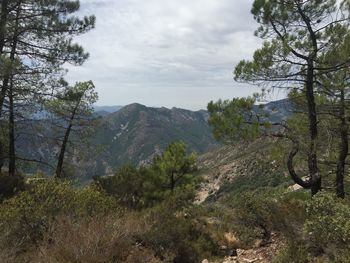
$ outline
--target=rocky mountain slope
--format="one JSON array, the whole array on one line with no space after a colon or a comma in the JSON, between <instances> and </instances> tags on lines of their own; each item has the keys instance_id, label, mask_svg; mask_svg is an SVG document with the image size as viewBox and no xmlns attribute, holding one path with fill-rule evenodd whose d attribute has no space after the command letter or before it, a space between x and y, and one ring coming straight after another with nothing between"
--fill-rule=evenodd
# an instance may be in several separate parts
<instances>
[{"instance_id":1,"label":"rocky mountain slope","mask_svg":"<svg viewBox=\"0 0 350 263\"><path fill-rule=\"evenodd\" d=\"M180 140L185 142L188 146L188 150L201 154L218 145L211 133L211 129L207 123L208 113L204 111L192 111L175 108L170 109L164 108L152 108L135 103L121 108L111 107L106 110L102 107L96 114L98 118L98 124L93 130L89 142L82 148L68 151L66 161L71 172L89 177L113 173L116 168L127 163L138 165L146 164L152 160L155 155L161 153L169 143ZM25 172L34 172L39 169L51 174L52 167L41 164L47 163L54 167L60 144L49 138L58 137L50 128L49 120L39 119L30 125L26 133L20 135L17 140L17 151L20 156L30 160L38 160L42 163L32 163L30 168L23 166ZM87 142L80 142L81 146ZM77 138L71 137L77 142Z\"/></svg>"},{"instance_id":2,"label":"rocky mountain slope","mask_svg":"<svg viewBox=\"0 0 350 263\"><path fill-rule=\"evenodd\" d=\"M260 139L253 142L242 142L235 145L227 146L223 146L199 156L197 163L202 181L197 190L197 194L195 202L198 206L207 209L204 214L208 223L208 229L214 228L225 229L225 222L231 227L236 212L232 201L235 196L241 196L248 192L253 193L262 189L288 189L288 186L292 185L292 181L285 169L285 165L281 159L274 159L273 151L274 151L275 140L271 139L266 140ZM201 263L243 263L248 262L265 263L272 262L276 256L285 246L285 238L276 232L272 232L270 236L265 240L258 238L249 246L245 247L240 245L239 231L226 231L220 249L222 257L215 260L210 260L204 259Z\"/></svg>"},{"instance_id":3,"label":"rocky mountain slope","mask_svg":"<svg viewBox=\"0 0 350 263\"><path fill-rule=\"evenodd\" d=\"M155 154L159 154L168 144L174 141L181 140L187 144L190 151L202 153L217 145L211 134L211 130L207 122L208 114L204 111L199 111L195 112L176 108L169 109L165 108L151 108L136 103L124 107L118 111L103 118L101 126L96 132L93 143L104 146L102 155L104 160L108 165L106 173L125 163L144 164L148 162L153 158Z\"/></svg>"},{"instance_id":4,"label":"rocky mountain slope","mask_svg":"<svg viewBox=\"0 0 350 263\"><path fill-rule=\"evenodd\" d=\"M244 142L229 146L223 146L199 156L197 163L199 169L204 180L201 184L200 189L198 192L196 203L201 203L212 198L218 199L228 191L233 191L238 193L261 187L272 187L284 184L291 184L291 180L284 170L284 163L277 162L271 155L273 140L261 139L251 143Z\"/></svg>"},{"instance_id":5,"label":"rocky mountain slope","mask_svg":"<svg viewBox=\"0 0 350 263\"><path fill-rule=\"evenodd\" d=\"M193 111L176 108L154 108L135 103L123 107L115 106L96 108L96 115L99 119L99 125L94 128L88 147L82 149L71 151L67 154L67 163L72 173L88 177L113 173L117 167L127 163L138 165L147 164L170 143L179 140L184 141L188 146L188 150L201 154L215 148L219 145L214 139L207 121L209 115L205 110ZM21 157L32 160L39 160L55 167L56 157L59 150L59 144L52 141L48 141L46 137L55 137L50 130L50 126L45 119L37 119L33 129L30 133L35 134L34 138L30 138L26 135L19 136L17 143L18 152ZM256 109L268 113L271 120L276 121L287 118L290 114L291 104L286 100L269 103ZM50 166L32 163L30 169L24 165L23 170L33 172L38 168L48 173L52 173Z\"/></svg>"}]
</instances>

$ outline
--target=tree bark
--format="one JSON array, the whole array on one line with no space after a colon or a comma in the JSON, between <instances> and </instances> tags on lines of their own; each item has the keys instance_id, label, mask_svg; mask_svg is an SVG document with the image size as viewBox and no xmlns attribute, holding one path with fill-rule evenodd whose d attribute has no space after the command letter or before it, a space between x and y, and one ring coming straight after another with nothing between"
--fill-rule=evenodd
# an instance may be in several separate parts
<instances>
[{"instance_id":1,"label":"tree bark","mask_svg":"<svg viewBox=\"0 0 350 263\"><path fill-rule=\"evenodd\" d=\"M11 43L10 61L14 63L17 48L18 38L19 17L20 13L20 6L18 6L16 16L15 26L13 34L12 45ZM13 73L11 72L7 72L7 73L4 77L3 83L0 94L0 119L2 115L3 105L5 100L6 94L9 88L10 82L11 81L13 77ZM4 143L0 141L0 172L4 164ZM14 126L11 127L11 105L10 106L10 118L9 116L10 124L10 132L11 134L11 129L14 129ZM11 150L11 135L9 135L10 139L10 152ZM12 106L13 108L13 93L12 95L8 97L12 97ZM15 167L11 167L12 171L11 172L14 173ZM15 159L15 151L13 148L13 154ZM15 162L11 162L13 163L11 164L15 166ZM13 109L12 110L12 115L14 114ZM10 166L9 168L9 173L10 175ZM14 124L14 119L13 121L13 126ZM15 117L13 116L12 116L13 119ZM11 155L10 158L11 160Z\"/></svg>"},{"instance_id":2,"label":"tree bark","mask_svg":"<svg viewBox=\"0 0 350 263\"><path fill-rule=\"evenodd\" d=\"M308 162L309 180L305 181L295 172L293 160L299 150L299 143L294 139L289 138L293 141L293 147L288 156L287 165L289 173L294 182L304 188L311 190L311 195L317 194L321 189L321 177L319 174L317 162L317 138L318 134L316 105L314 95L314 67L313 60L309 58L307 69L307 73L305 86L307 105L308 110L309 130L310 143L309 144Z\"/></svg>"},{"instance_id":3,"label":"tree bark","mask_svg":"<svg viewBox=\"0 0 350 263\"><path fill-rule=\"evenodd\" d=\"M0 26L0 56L3 52L3 51L5 43L6 32L6 28L8 13L8 0L2 0L1 5L1 9Z\"/></svg>"},{"instance_id":4,"label":"tree bark","mask_svg":"<svg viewBox=\"0 0 350 263\"><path fill-rule=\"evenodd\" d=\"M14 110L13 89L13 83L11 80L11 83L9 87L8 98L9 96L9 176L15 176L16 172L16 163L15 142L15 131Z\"/></svg>"},{"instance_id":5,"label":"tree bark","mask_svg":"<svg viewBox=\"0 0 350 263\"><path fill-rule=\"evenodd\" d=\"M346 197L345 196L344 184L345 166L346 160L348 153L348 126L346 121L345 108L345 97L344 90L341 90L340 113L339 111L340 121L340 139L341 139L339 147L339 153L336 172L336 193L337 197L342 198Z\"/></svg>"},{"instance_id":6,"label":"tree bark","mask_svg":"<svg viewBox=\"0 0 350 263\"><path fill-rule=\"evenodd\" d=\"M55 175L58 178L62 178L62 171L67 144L69 140L70 133L73 126L73 122L81 100L79 100L76 105L73 111L69 121L68 126L65 133L64 139L63 139L57 165Z\"/></svg>"},{"instance_id":7,"label":"tree bark","mask_svg":"<svg viewBox=\"0 0 350 263\"><path fill-rule=\"evenodd\" d=\"M300 176L299 177L295 171L293 162L294 158L298 152L299 150L299 144L296 140L292 139L293 145L288 157L287 164L288 171L293 181L297 184L306 189L310 189L313 185L311 178L307 181L304 181Z\"/></svg>"},{"instance_id":8,"label":"tree bark","mask_svg":"<svg viewBox=\"0 0 350 263\"><path fill-rule=\"evenodd\" d=\"M57 164L55 176L58 178L62 178L62 169L64 161L65 151L66 153L66 148L69 138L72 126L72 123L70 122L65 133L65 135L62 144L60 152L58 159L58 163Z\"/></svg>"},{"instance_id":9,"label":"tree bark","mask_svg":"<svg viewBox=\"0 0 350 263\"><path fill-rule=\"evenodd\" d=\"M297 10L303 21L305 25L308 32L313 50L309 53L307 57L303 56L307 64L305 84L305 88L307 104L308 111L309 129L309 133L310 141L309 145L308 162L308 167L311 185L311 194L314 195L321 190L321 177L319 173L317 161L317 139L318 135L317 114L314 92L314 82L315 74L314 61L317 56L318 50L317 36L314 30L313 30L310 18L307 16L302 8L302 2L296 1Z\"/></svg>"},{"instance_id":10,"label":"tree bark","mask_svg":"<svg viewBox=\"0 0 350 263\"><path fill-rule=\"evenodd\" d=\"M321 178L319 174L317 162L317 154L316 150L318 132L317 125L317 114L315 101L314 94L314 61L310 58L308 62L307 71L306 83L305 87L306 91L306 95L308 110L309 127L310 141L309 147L308 166L311 180L313 183L311 187L311 194L314 195L321 190Z\"/></svg>"},{"instance_id":11,"label":"tree bark","mask_svg":"<svg viewBox=\"0 0 350 263\"><path fill-rule=\"evenodd\" d=\"M170 187L171 191L173 191L175 187L175 177L174 179L175 176L173 171L171 172L170 181Z\"/></svg>"}]
</instances>

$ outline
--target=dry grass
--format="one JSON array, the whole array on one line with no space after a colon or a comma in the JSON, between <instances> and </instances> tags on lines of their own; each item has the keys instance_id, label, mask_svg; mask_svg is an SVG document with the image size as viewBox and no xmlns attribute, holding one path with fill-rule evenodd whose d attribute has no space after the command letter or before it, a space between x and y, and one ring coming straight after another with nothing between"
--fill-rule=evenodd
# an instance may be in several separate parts
<instances>
[{"instance_id":1,"label":"dry grass","mask_svg":"<svg viewBox=\"0 0 350 263\"><path fill-rule=\"evenodd\" d=\"M71 263L97 263L122 262L128 259L132 251L135 247L135 243L133 237L140 228L136 227L131 227L131 223L124 219L109 216L107 217L102 217L86 218L75 220L69 217L61 217L52 224L41 245L39 246L37 255L34 256L31 261L39 263L60 263L64 262Z\"/></svg>"}]
</instances>

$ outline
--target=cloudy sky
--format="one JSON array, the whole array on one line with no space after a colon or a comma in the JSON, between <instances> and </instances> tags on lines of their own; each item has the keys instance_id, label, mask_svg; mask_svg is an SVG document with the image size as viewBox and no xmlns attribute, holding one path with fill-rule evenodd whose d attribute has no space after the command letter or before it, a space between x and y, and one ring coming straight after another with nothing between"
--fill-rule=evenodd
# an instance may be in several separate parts
<instances>
[{"instance_id":1,"label":"cloudy sky","mask_svg":"<svg viewBox=\"0 0 350 263\"><path fill-rule=\"evenodd\" d=\"M81 0L81 14L94 14L97 18L96 29L77 39L91 55L89 59L82 67L69 67L68 80L72 81L94 80L100 99L98 105L124 105L135 102L151 106L180 107L190 109L197 109L206 108L207 102L221 98L230 98L252 94L257 89L234 82L232 72L236 64L242 59L251 57L254 51L260 44L260 40L253 36L257 26L250 13L252 0Z\"/></svg>"}]
</instances>

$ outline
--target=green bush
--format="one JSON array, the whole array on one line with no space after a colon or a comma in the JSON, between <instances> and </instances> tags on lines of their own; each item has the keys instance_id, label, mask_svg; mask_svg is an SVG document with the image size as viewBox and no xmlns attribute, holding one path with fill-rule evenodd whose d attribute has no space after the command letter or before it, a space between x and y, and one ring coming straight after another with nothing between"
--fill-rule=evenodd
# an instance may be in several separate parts
<instances>
[{"instance_id":1,"label":"green bush","mask_svg":"<svg viewBox=\"0 0 350 263\"><path fill-rule=\"evenodd\" d=\"M282 169L274 167L270 159L257 159L255 160L250 160L245 163L241 166L241 169L247 169L243 171L239 171L240 175L233 178L232 181L224 183L220 188L217 194L215 194L219 196L227 194L231 194L237 195L249 191L253 191L264 188L271 188L281 186L285 186L290 184L290 178L285 176Z\"/></svg>"},{"instance_id":2,"label":"green bush","mask_svg":"<svg viewBox=\"0 0 350 263\"><path fill-rule=\"evenodd\" d=\"M298 200L300 204L300 210L292 209L293 213L295 217L286 217L289 226L293 226L280 231L289 239L287 247L279 253L274 262L349 262L350 256L349 250L350 248L350 225L349 221L350 215L350 207L348 201L337 198L335 195L325 191L322 191L312 198L304 199L300 193L294 193L287 195L282 200L284 203ZM300 216L296 215L299 210Z\"/></svg>"},{"instance_id":3,"label":"green bush","mask_svg":"<svg viewBox=\"0 0 350 263\"><path fill-rule=\"evenodd\" d=\"M37 250L41 253L33 253L31 262L40 263L45 263L49 262L56 263L66 262L73 263L101 263L124 262L133 247L134 241L130 232L125 226L123 220L118 216L100 216L77 218L63 216L51 223L50 230L46 232L42 241Z\"/></svg>"},{"instance_id":4,"label":"green bush","mask_svg":"<svg viewBox=\"0 0 350 263\"><path fill-rule=\"evenodd\" d=\"M304 194L296 193L289 193L281 188L263 188L255 191L242 193L239 195L232 195L220 201L226 206L226 210L232 210L231 223L231 228L233 232L237 234L240 241L241 246L246 247L250 247L258 239L269 241L271 232L280 232L286 237L301 238L303 227L306 218L305 209Z\"/></svg>"},{"instance_id":5,"label":"green bush","mask_svg":"<svg viewBox=\"0 0 350 263\"><path fill-rule=\"evenodd\" d=\"M49 223L58 216L65 215L69 215L74 217L85 216L89 216L99 214L103 214L117 207L114 199L100 192L94 187L87 187L76 190L68 181L60 181L53 178L34 178L27 187L26 191L21 192L12 198L5 201L0 205L0 230L2 245L6 243L15 245L22 244L22 246L35 244L39 240L40 240L49 227Z\"/></svg>"},{"instance_id":6,"label":"green bush","mask_svg":"<svg viewBox=\"0 0 350 263\"><path fill-rule=\"evenodd\" d=\"M264 193L254 192L248 192L236 197L232 200L232 204L234 209L235 217L233 222L235 226L237 234L238 234L243 245L251 245L257 239L268 239L271 231L270 224L271 226L271 211L275 203L271 197Z\"/></svg>"},{"instance_id":7,"label":"green bush","mask_svg":"<svg viewBox=\"0 0 350 263\"><path fill-rule=\"evenodd\" d=\"M307 204L307 211L308 217L305 223L305 231L310 244L310 247L318 253L324 253L332 259L339 255L338 251L350 249L350 206L346 201L338 198L334 195L323 191L312 198Z\"/></svg>"},{"instance_id":8,"label":"green bush","mask_svg":"<svg viewBox=\"0 0 350 263\"><path fill-rule=\"evenodd\" d=\"M186 145L181 142L176 142L169 145L162 155L154 159L152 164L148 167L137 168L132 165L125 165L118 169L113 176L99 177L94 178L95 184L109 194L117 199L120 204L128 208L133 209L149 208L158 204L168 199L176 192L188 192L189 189L194 189L195 180L193 173L197 171L195 164L196 154L187 155L186 150Z\"/></svg>"},{"instance_id":9,"label":"green bush","mask_svg":"<svg viewBox=\"0 0 350 263\"><path fill-rule=\"evenodd\" d=\"M138 169L134 166L130 165L125 165L120 168L117 171L113 176L100 177L94 178L96 185L102 189L108 194L116 198L120 204L129 208L138 208L142 206L144 193L144 183L147 179L147 169Z\"/></svg>"},{"instance_id":10,"label":"green bush","mask_svg":"<svg viewBox=\"0 0 350 263\"><path fill-rule=\"evenodd\" d=\"M305 263L314 262L310 260L310 257L306 249L305 244L301 243L302 244L298 244L294 241L295 242L291 242L281 251L279 251L278 255L274 258L273 263L287 263L285 262L292 263Z\"/></svg>"},{"instance_id":11,"label":"green bush","mask_svg":"<svg viewBox=\"0 0 350 263\"><path fill-rule=\"evenodd\" d=\"M147 210L145 217L150 226L148 230L140 237L147 247L151 247L158 255L162 255L169 254L173 255L173 262L184 263L200 262L204 258L209 258L216 253L218 247L209 234L198 225L196 217L191 217L190 208L183 204L187 202L186 200L178 195L173 195L170 199L153 208Z\"/></svg>"}]
</instances>

